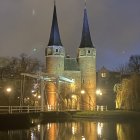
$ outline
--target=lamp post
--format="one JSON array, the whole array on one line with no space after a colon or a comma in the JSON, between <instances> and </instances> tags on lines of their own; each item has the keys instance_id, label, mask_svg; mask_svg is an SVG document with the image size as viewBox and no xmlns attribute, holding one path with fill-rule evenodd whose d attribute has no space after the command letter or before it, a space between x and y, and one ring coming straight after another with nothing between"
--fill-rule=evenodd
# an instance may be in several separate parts
<instances>
[{"instance_id":1,"label":"lamp post","mask_svg":"<svg viewBox=\"0 0 140 140\"><path fill-rule=\"evenodd\" d=\"M12 90L10 87L7 87L6 90L8 97L8 104L10 107L10 94Z\"/></svg>"},{"instance_id":2,"label":"lamp post","mask_svg":"<svg viewBox=\"0 0 140 140\"><path fill-rule=\"evenodd\" d=\"M96 90L96 95L98 95L102 96L102 91L99 89Z\"/></svg>"},{"instance_id":3,"label":"lamp post","mask_svg":"<svg viewBox=\"0 0 140 140\"><path fill-rule=\"evenodd\" d=\"M97 99L97 111L100 110L102 110L102 106L103 108L102 103L102 97L103 93L102 93L101 89L97 89L96 91Z\"/></svg>"},{"instance_id":4,"label":"lamp post","mask_svg":"<svg viewBox=\"0 0 140 140\"><path fill-rule=\"evenodd\" d=\"M81 96L85 94L85 90L81 90L80 93L80 109L84 110L83 109L84 107L83 102L84 104L83 100L84 102L83 97L84 96Z\"/></svg>"},{"instance_id":5,"label":"lamp post","mask_svg":"<svg viewBox=\"0 0 140 140\"><path fill-rule=\"evenodd\" d=\"M83 106L85 104L86 105L86 110L88 108L89 110L91 110L92 104L91 103L92 102L91 96L88 94L88 92L86 92L85 90L81 90L81 102L82 102L81 106L82 105L82 107L81 107L83 109L84 107ZM85 97L83 97L84 94L86 94L86 96ZM85 103L83 104L83 103Z\"/></svg>"},{"instance_id":6,"label":"lamp post","mask_svg":"<svg viewBox=\"0 0 140 140\"><path fill-rule=\"evenodd\" d=\"M38 95L37 99L38 97L38 106L40 106L40 103L41 95Z\"/></svg>"},{"instance_id":7,"label":"lamp post","mask_svg":"<svg viewBox=\"0 0 140 140\"><path fill-rule=\"evenodd\" d=\"M33 105L36 106L36 100L37 94L35 94L37 93L33 94L33 98L35 99L33 99L34 103Z\"/></svg>"},{"instance_id":8,"label":"lamp post","mask_svg":"<svg viewBox=\"0 0 140 140\"><path fill-rule=\"evenodd\" d=\"M85 90L81 90L81 93L82 95L85 94Z\"/></svg>"}]
</instances>

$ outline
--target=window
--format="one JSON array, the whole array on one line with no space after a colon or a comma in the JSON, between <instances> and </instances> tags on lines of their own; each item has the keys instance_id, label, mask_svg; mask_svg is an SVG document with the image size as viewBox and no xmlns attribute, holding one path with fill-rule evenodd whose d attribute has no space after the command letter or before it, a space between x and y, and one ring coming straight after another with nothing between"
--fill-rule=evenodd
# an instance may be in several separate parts
<instances>
[{"instance_id":1,"label":"window","mask_svg":"<svg viewBox=\"0 0 140 140\"><path fill-rule=\"evenodd\" d=\"M106 77L106 73L104 71L102 74L101 72L101 77L104 77L102 78Z\"/></svg>"},{"instance_id":2,"label":"window","mask_svg":"<svg viewBox=\"0 0 140 140\"><path fill-rule=\"evenodd\" d=\"M58 52L58 49L56 49L56 52Z\"/></svg>"},{"instance_id":3,"label":"window","mask_svg":"<svg viewBox=\"0 0 140 140\"><path fill-rule=\"evenodd\" d=\"M88 53L90 53L90 50L88 50Z\"/></svg>"},{"instance_id":4,"label":"window","mask_svg":"<svg viewBox=\"0 0 140 140\"><path fill-rule=\"evenodd\" d=\"M52 55L52 49L50 48L47 49L47 54L50 55Z\"/></svg>"}]
</instances>

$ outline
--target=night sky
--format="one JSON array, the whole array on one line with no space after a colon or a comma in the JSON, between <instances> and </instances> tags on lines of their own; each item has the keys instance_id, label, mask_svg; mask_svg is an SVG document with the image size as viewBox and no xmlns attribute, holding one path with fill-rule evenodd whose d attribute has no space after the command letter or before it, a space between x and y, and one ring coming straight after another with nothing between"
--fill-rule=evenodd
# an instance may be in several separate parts
<instances>
[{"instance_id":1,"label":"night sky","mask_svg":"<svg viewBox=\"0 0 140 140\"><path fill-rule=\"evenodd\" d=\"M87 0L87 7L89 24L91 33L91 37L97 51L97 70L103 66L113 70L118 67L122 64L128 61L130 55L135 54L140 54L140 0ZM18 56L22 53L26 53L31 57L37 57L43 61L45 60L45 55L44 50L48 43L50 32L52 19L53 9L53 0L0 0L0 57L5 56ZM77 53L77 48L79 47L81 38L83 20L84 0L56 0L57 13L59 25L59 27L62 43L65 48L67 53L72 57L76 57ZM35 47L38 51L32 51Z\"/></svg>"}]
</instances>

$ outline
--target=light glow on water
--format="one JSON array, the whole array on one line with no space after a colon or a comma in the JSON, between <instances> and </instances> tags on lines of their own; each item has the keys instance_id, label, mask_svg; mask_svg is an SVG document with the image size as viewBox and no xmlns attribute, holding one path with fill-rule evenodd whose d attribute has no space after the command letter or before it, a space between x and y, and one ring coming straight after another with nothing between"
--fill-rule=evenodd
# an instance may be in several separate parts
<instances>
[{"instance_id":1,"label":"light glow on water","mask_svg":"<svg viewBox=\"0 0 140 140\"><path fill-rule=\"evenodd\" d=\"M74 136L77 132L77 125L74 123L72 123L72 133Z\"/></svg>"},{"instance_id":2,"label":"light glow on water","mask_svg":"<svg viewBox=\"0 0 140 140\"><path fill-rule=\"evenodd\" d=\"M97 122L85 120L84 119L82 120L77 121L55 122L49 122L45 124L38 124L37 126L25 129L13 130L12 129L7 131L0 131L0 139L11 139L17 140L21 139L28 140L131 140L135 140L139 137L140 127L140 123L138 122L117 123L115 122L110 121L108 122Z\"/></svg>"},{"instance_id":3,"label":"light glow on water","mask_svg":"<svg viewBox=\"0 0 140 140\"><path fill-rule=\"evenodd\" d=\"M98 121L97 128L97 133L99 136L100 138L102 135L103 127L103 123L99 122Z\"/></svg>"},{"instance_id":4,"label":"light glow on water","mask_svg":"<svg viewBox=\"0 0 140 140\"><path fill-rule=\"evenodd\" d=\"M82 140L86 140L84 136L82 136Z\"/></svg>"}]
</instances>

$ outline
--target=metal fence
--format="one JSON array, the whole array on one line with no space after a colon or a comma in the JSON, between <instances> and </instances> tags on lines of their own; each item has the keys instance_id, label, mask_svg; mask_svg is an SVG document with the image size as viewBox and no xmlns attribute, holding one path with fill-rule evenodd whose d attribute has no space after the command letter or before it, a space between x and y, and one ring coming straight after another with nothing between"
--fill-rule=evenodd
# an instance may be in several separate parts
<instances>
[{"instance_id":1,"label":"metal fence","mask_svg":"<svg viewBox=\"0 0 140 140\"><path fill-rule=\"evenodd\" d=\"M7 114L20 113L25 113L23 112L27 113L31 112L29 113L34 112L40 112L42 110L41 107L42 106L0 106L0 114L5 114L9 113Z\"/></svg>"},{"instance_id":2,"label":"metal fence","mask_svg":"<svg viewBox=\"0 0 140 140\"><path fill-rule=\"evenodd\" d=\"M44 108L40 107L42 106L0 106L0 114L7 114L22 113L31 113L35 112L48 111L59 111L62 109L57 110L59 109L50 108L52 109L49 108L48 110L48 107L44 106ZM95 109L95 111L107 111L107 106L101 106L97 105ZM71 111L75 110L75 111L80 109L66 109L68 112L68 110L70 111L73 110Z\"/></svg>"},{"instance_id":3,"label":"metal fence","mask_svg":"<svg viewBox=\"0 0 140 140\"><path fill-rule=\"evenodd\" d=\"M97 111L107 111L107 109L108 111L107 106L101 106L97 105L95 109Z\"/></svg>"}]
</instances>

